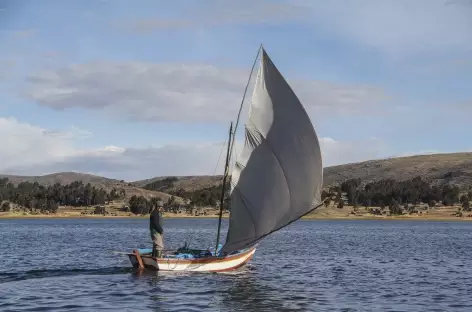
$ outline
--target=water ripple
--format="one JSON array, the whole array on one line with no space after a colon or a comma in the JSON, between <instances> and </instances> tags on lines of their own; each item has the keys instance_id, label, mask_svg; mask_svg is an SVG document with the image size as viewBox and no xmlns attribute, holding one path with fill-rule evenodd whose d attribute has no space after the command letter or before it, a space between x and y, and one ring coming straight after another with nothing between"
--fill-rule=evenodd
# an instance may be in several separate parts
<instances>
[{"instance_id":1,"label":"water ripple","mask_svg":"<svg viewBox=\"0 0 472 312\"><path fill-rule=\"evenodd\" d=\"M126 219L35 220L0 220L1 250L9 252L0 257L0 311L95 311L99 310L140 311L472 311L472 302L469 293L472 288L472 268L469 264L472 254L469 244L472 238L472 224L459 222L379 221L305 221L297 222L263 241L250 265L234 272L210 274L138 272L130 267L127 257L116 255L112 251L127 251L137 247L150 247L147 221ZM179 247L186 241L193 246L211 246L214 242L216 220L200 219L196 220L166 220L166 244L170 247ZM227 225L225 220L223 232Z\"/></svg>"}]
</instances>

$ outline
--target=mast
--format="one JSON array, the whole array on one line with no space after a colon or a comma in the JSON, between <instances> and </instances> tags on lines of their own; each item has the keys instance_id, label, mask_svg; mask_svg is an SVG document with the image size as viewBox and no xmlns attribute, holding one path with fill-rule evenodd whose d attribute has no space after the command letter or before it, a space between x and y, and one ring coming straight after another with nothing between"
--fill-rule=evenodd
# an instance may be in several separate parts
<instances>
[{"instance_id":1,"label":"mast","mask_svg":"<svg viewBox=\"0 0 472 312\"><path fill-rule=\"evenodd\" d=\"M221 226L223 210L225 191L226 182L229 170L230 152L231 143L231 139L233 132L233 126L232 128L233 123L231 122L229 131L229 135L227 151L225 166L223 179L222 190L220 201L220 205L219 218L216 243L215 252L215 256L216 256L218 248L219 243Z\"/></svg>"}]
</instances>

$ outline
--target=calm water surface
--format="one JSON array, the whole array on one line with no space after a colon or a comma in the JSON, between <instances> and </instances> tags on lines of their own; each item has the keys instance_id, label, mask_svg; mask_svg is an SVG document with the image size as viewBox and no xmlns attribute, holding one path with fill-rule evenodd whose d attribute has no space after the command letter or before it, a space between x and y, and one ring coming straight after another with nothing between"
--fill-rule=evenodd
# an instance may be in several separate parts
<instances>
[{"instance_id":1,"label":"calm water surface","mask_svg":"<svg viewBox=\"0 0 472 312\"><path fill-rule=\"evenodd\" d=\"M139 274L131 269L128 258L112 253L116 251L128 251L136 247L151 247L147 219L19 219L15 220L0 220L0 311L276 311L472 311L472 223L458 222L376 221L299 221L265 239L261 244L250 264L235 273L151 273ZM214 245L217 219L168 219L165 223L167 247L180 247L186 240L194 247Z\"/></svg>"}]
</instances>

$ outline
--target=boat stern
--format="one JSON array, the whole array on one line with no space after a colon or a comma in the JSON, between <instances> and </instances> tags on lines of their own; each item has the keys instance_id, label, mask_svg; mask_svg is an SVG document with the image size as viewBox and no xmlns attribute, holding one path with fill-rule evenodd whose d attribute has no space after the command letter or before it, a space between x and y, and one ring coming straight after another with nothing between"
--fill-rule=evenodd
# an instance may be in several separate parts
<instances>
[{"instance_id":1,"label":"boat stern","mask_svg":"<svg viewBox=\"0 0 472 312\"><path fill-rule=\"evenodd\" d=\"M136 249L131 252L133 253L128 253L128 256L131 263L133 267L140 269L145 269L159 270L159 266L157 260L157 259L151 257L150 254L142 254L139 249Z\"/></svg>"}]
</instances>

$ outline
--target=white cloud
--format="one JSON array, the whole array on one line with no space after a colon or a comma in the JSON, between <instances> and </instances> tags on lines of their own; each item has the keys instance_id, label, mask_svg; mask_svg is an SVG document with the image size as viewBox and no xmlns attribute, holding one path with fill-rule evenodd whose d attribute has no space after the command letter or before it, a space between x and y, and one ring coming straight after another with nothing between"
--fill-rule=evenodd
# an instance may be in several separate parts
<instances>
[{"instance_id":1,"label":"white cloud","mask_svg":"<svg viewBox=\"0 0 472 312\"><path fill-rule=\"evenodd\" d=\"M177 14L183 17L172 19L160 17L158 12L147 18L129 20L117 22L119 26L138 33L148 33L157 30L183 28L206 27L214 27L220 25L230 25L260 23L269 24L277 24L284 22L291 21L298 18L304 14L303 7L288 4L283 1L263 0L254 1L250 0L229 1L227 0L209 0L205 1L200 1L199 5L190 11L186 7Z\"/></svg>"},{"instance_id":2,"label":"white cloud","mask_svg":"<svg viewBox=\"0 0 472 312\"><path fill-rule=\"evenodd\" d=\"M77 157L72 157L61 164L61 171L68 171L73 170L118 178L128 180L137 180L155 176L178 175L205 175L222 174L223 170L225 149L222 143L188 143L177 145L168 145L157 147L141 149L131 148L121 149L115 147L104 152L92 151ZM366 160L379 157L382 152L384 145L380 140L372 139L356 142L339 142L329 138L320 138L324 166L333 165ZM241 149L241 143L236 144L236 156Z\"/></svg>"},{"instance_id":3,"label":"white cloud","mask_svg":"<svg viewBox=\"0 0 472 312\"><path fill-rule=\"evenodd\" d=\"M217 143L197 144L193 144L185 144L167 145L158 147L140 148L123 148L115 147L99 150L86 151L60 162L52 163L47 164L48 171L75 171L89 173L128 180L135 180L149 178L154 176L171 175L187 175L214 174L220 152L223 144ZM222 174L222 164L223 158L221 158L215 174Z\"/></svg>"},{"instance_id":4,"label":"white cloud","mask_svg":"<svg viewBox=\"0 0 472 312\"><path fill-rule=\"evenodd\" d=\"M121 63L98 62L71 66L55 70L46 70L29 76L27 95L42 105L58 110L76 107L106 111L107 115L117 115L136 120L157 121L227 121L235 118L248 76L248 70L224 68L203 64L157 64L137 62ZM289 80L292 86L309 112L324 113L340 113L373 112L379 109L378 105L387 98L382 89L366 85L357 85L345 86L323 81L294 80ZM251 97L251 90L249 90L247 100Z\"/></svg>"},{"instance_id":5,"label":"white cloud","mask_svg":"<svg viewBox=\"0 0 472 312\"><path fill-rule=\"evenodd\" d=\"M14 119L0 118L0 134L2 138L2 148L0 152L0 173L31 175L39 175L57 172L72 171L95 174L113 178L124 179L129 181L165 175L180 175L221 174L223 170L224 154L225 149L222 143L205 142L201 143L185 143L145 148L127 148L115 146L107 146L103 148L83 150L76 148L75 141L91 135L85 131L74 129L70 131L52 131L28 124L21 123ZM378 157L384 146L381 141L375 139L359 142L339 142L329 138L319 138L322 149L324 166L360 161ZM241 143L237 142L235 150L236 154L241 150Z\"/></svg>"},{"instance_id":6,"label":"white cloud","mask_svg":"<svg viewBox=\"0 0 472 312\"><path fill-rule=\"evenodd\" d=\"M19 122L13 118L0 118L0 134L2 145L0 153L0 165L2 169L7 169L18 165L27 166L32 166L50 161L57 161L63 159L75 151L71 142L74 132L60 132L47 130L36 126Z\"/></svg>"}]
</instances>

